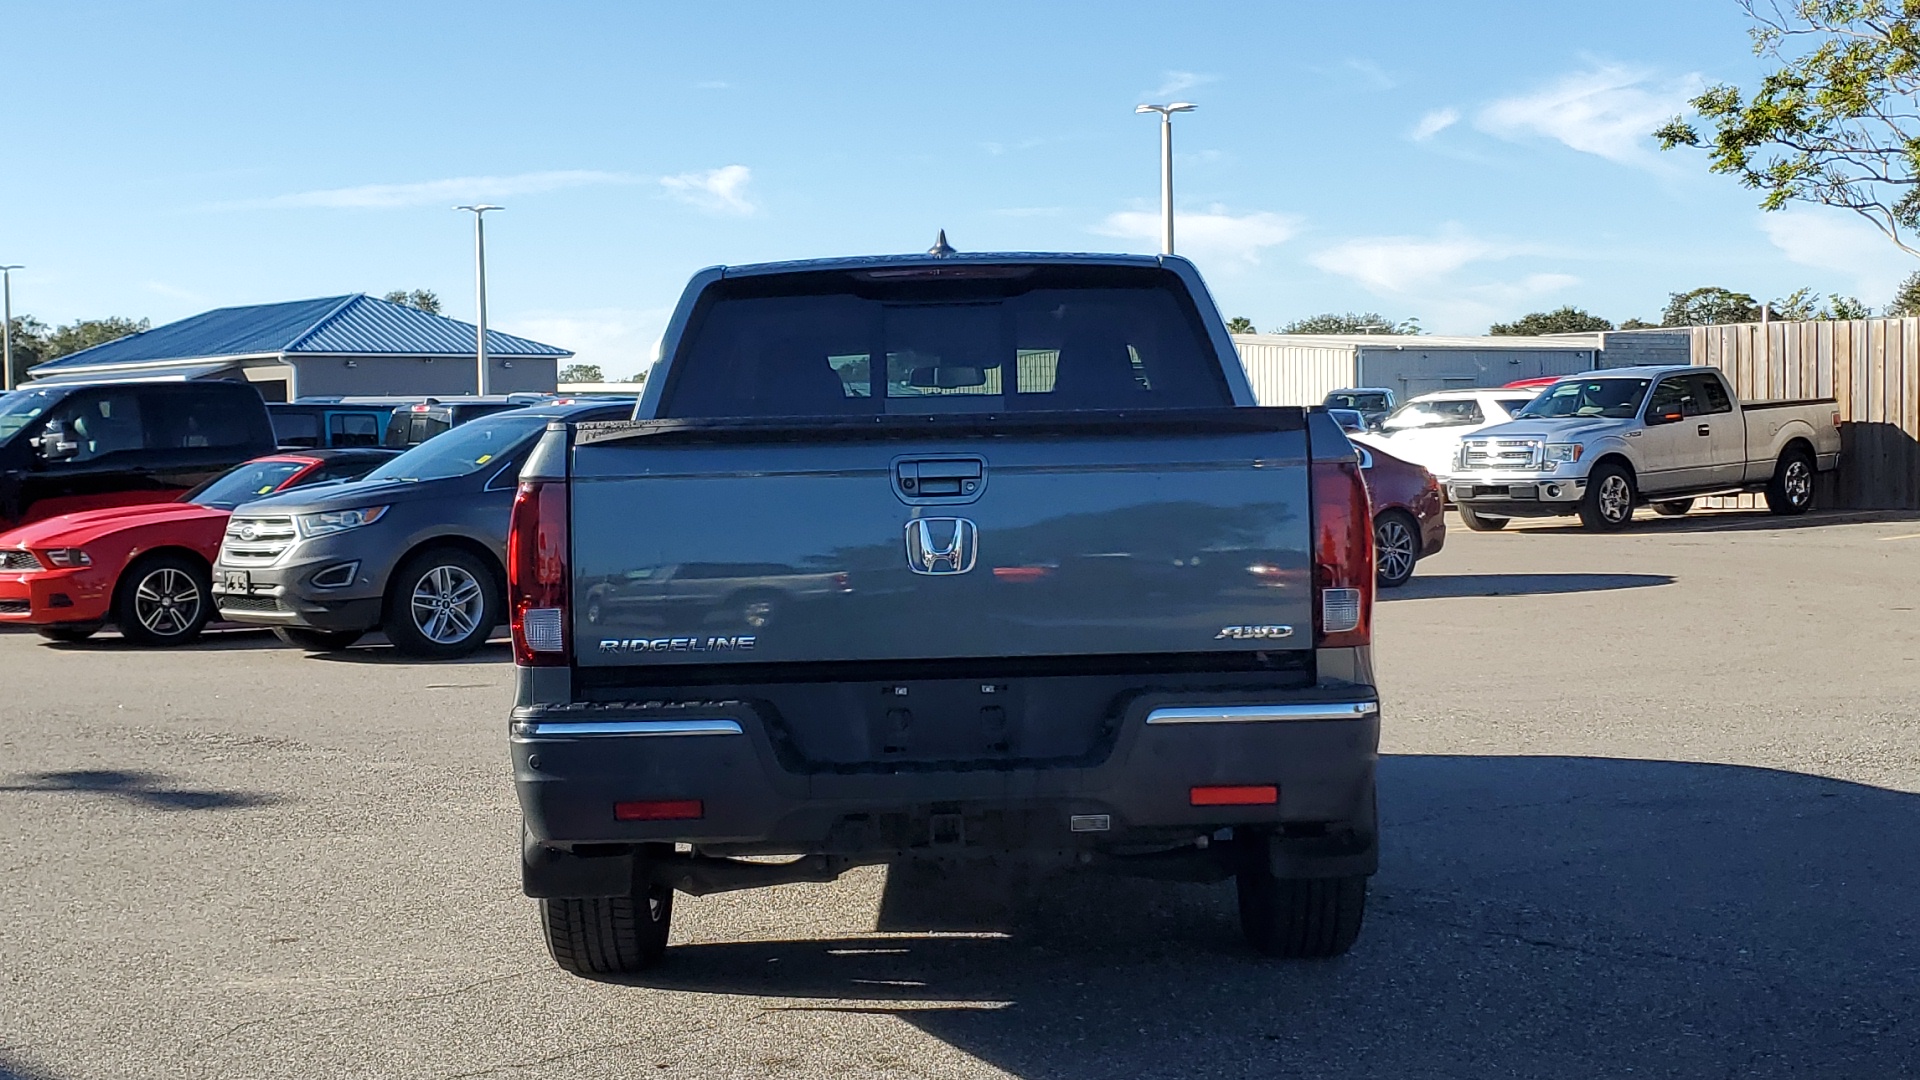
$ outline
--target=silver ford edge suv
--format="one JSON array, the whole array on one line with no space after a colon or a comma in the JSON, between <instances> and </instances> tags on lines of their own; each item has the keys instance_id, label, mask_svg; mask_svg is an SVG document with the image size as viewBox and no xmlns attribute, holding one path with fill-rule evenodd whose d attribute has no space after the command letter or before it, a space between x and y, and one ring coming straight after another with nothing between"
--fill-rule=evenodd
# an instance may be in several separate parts
<instances>
[{"instance_id":1,"label":"silver ford edge suv","mask_svg":"<svg viewBox=\"0 0 1920 1080\"><path fill-rule=\"evenodd\" d=\"M399 455L356 482L249 503L230 520L213 571L213 591L222 619L272 628L285 642L317 651L344 649L377 628L403 653L426 658L454 658L476 651L505 619L504 572L508 524L520 468L550 421L618 420L631 416L631 404L592 403L537 406L504 412L464 424Z\"/></svg>"}]
</instances>

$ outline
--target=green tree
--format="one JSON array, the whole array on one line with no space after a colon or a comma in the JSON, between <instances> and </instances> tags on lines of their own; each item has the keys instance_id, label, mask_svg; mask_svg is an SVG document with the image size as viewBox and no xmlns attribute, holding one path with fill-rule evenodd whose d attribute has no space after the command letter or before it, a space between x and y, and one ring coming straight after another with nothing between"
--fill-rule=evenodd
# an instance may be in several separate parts
<instances>
[{"instance_id":1,"label":"green tree","mask_svg":"<svg viewBox=\"0 0 1920 1080\"><path fill-rule=\"evenodd\" d=\"M1662 325L1667 327L1713 325L1759 321L1759 308L1754 298L1747 294L1734 292L1720 287L1701 287L1682 293L1673 293L1663 314Z\"/></svg>"},{"instance_id":2,"label":"green tree","mask_svg":"<svg viewBox=\"0 0 1920 1080\"><path fill-rule=\"evenodd\" d=\"M562 383L602 383L606 381L601 365L586 363L577 363L568 365L560 369L558 379Z\"/></svg>"},{"instance_id":3,"label":"green tree","mask_svg":"<svg viewBox=\"0 0 1920 1080\"><path fill-rule=\"evenodd\" d=\"M1731 84L1715 84L1690 102L1698 117L1713 127L1708 138L1684 117L1676 117L1654 133L1664 149L1706 146L1710 171L1737 177L1744 186L1763 192L1760 205L1771 212L1797 200L1856 211L1901 248L1920 255L1902 236L1920 227L1920 4L1910 0L1740 0L1750 20L1754 51L1771 67L1750 98Z\"/></svg>"},{"instance_id":4,"label":"green tree","mask_svg":"<svg viewBox=\"0 0 1920 1080\"><path fill-rule=\"evenodd\" d=\"M1276 332L1283 334L1353 334L1370 333L1393 334L1418 334L1422 332L1417 319L1408 319L1397 323L1375 312L1355 313L1334 313L1330 312L1292 321Z\"/></svg>"},{"instance_id":5,"label":"green tree","mask_svg":"<svg viewBox=\"0 0 1920 1080\"><path fill-rule=\"evenodd\" d=\"M1659 328L1660 324L1652 323L1635 317L1624 320L1617 329L1624 330L1634 330Z\"/></svg>"},{"instance_id":6,"label":"green tree","mask_svg":"<svg viewBox=\"0 0 1920 1080\"><path fill-rule=\"evenodd\" d=\"M1487 332L1495 336L1521 336L1614 330L1614 325L1610 321L1568 304L1552 311L1529 314L1511 323L1492 325Z\"/></svg>"},{"instance_id":7,"label":"green tree","mask_svg":"<svg viewBox=\"0 0 1920 1080\"><path fill-rule=\"evenodd\" d=\"M1253 334L1257 332L1253 322L1244 316L1237 316L1228 320L1227 327L1230 334Z\"/></svg>"},{"instance_id":8,"label":"green tree","mask_svg":"<svg viewBox=\"0 0 1920 1080\"><path fill-rule=\"evenodd\" d=\"M1778 320L1801 321L1866 318L1871 316L1870 308L1856 298L1829 293L1824 302L1811 288L1802 287L1786 297L1770 301L1767 305L1769 318Z\"/></svg>"},{"instance_id":9,"label":"green tree","mask_svg":"<svg viewBox=\"0 0 1920 1080\"><path fill-rule=\"evenodd\" d=\"M137 320L111 316L101 319L79 320L44 333L44 343L39 360L50 360L126 336L148 330L151 324L145 317Z\"/></svg>"},{"instance_id":10,"label":"green tree","mask_svg":"<svg viewBox=\"0 0 1920 1080\"><path fill-rule=\"evenodd\" d=\"M387 293L381 298L388 302L414 308L427 313L437 315L441 314L442 304L436 293L426 289L396 290Z\"/></svg>"},{"instance_id":11,"label":"green tree","mask_svg":"<svg viewBox=\"0 0 1920 1080\"><path fill-rule=\"evenodd\" d=\"M1872 313L1871 309L1857 298L1835 294L1829 294L1830 306L1824 317L1841 320L1862 319L1871 317Z\"/></svg>"},{"instance_id":12,"label":"green tree","mask_svg":"<svg viewBox=\"0 0 1920 1080\"><path fill-rule=\"evenodd\" d=\"M45 359L46 337L48 330L45 324L29 315L22 314L12 317L10 328L13 363L13 386L23 382L28 369Z\"/></svg>"},{"instance_id":13,"label":"green tree","mask_svg":"<svg viewBox=\"0 0 1920 1080\"><path fill-rule=\"evenodd\" d=\"M1904 279L1898 287L1894 298L1886 310L1888 317L1903 317L1920 316L1920 271L1915 271Z\"/></svg>"}]
</instances>

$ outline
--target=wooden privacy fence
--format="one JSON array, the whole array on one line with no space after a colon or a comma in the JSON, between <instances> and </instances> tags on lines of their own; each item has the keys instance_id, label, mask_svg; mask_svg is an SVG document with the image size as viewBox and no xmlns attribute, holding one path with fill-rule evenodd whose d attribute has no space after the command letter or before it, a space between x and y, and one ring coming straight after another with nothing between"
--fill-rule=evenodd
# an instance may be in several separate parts
<instances>
[{"instance_id":1,"label":"wooden privacy fence","mask_svg":"<svg viewBox=\"0 0 1920 1080\"><path fill-rule=\"evenodd\" d=\"M1691 363L1717 367L1728 377L1743 400L1835 397L1841 415L1843 452L1839 475L1825 477L1817 495L1817 506L1849 509L1920 509L1920 318L1877 319L1708 326L1691 330ZM1754 495L1708 501L1723 506L1754 506Z\"/></svg>"}]
</instances>

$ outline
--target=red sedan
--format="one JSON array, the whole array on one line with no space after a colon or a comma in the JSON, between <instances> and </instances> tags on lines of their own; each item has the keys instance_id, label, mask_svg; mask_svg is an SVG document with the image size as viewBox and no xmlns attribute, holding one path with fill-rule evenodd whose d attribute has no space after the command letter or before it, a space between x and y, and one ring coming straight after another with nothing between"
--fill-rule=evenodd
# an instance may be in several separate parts
<instances>
[{"instance_id":1,"label":"red sedan","mask_svg":"<svg viewBox=\"0 0 1920 1080\"><path fill-rule=\"evenodd\" d=\"M249 461L172 502L109 508L61 515L32 522L0 535L0 625L30 625L52 640L76 643L113 622L127 640L146 645L179 645L196 639L213 613L210 572L232 509L241 504L304 485L357 478L397 453L383 448L287 452Z\"/></svg>"},{"instance_id":2,"label":"red sedan","mask_svg":"<svg viewBox=\"0 0 1920 1080\"><path fill-rule=\"evenodd\" d=\"M1399 587L1412 576L1417 561L1440 550L1445 541L1444 496L1438 480L1422 466L1395 457L1371 446L1357 446L1373 509L1377 583L1382 587Z\"/></svg>"}]
</instances>

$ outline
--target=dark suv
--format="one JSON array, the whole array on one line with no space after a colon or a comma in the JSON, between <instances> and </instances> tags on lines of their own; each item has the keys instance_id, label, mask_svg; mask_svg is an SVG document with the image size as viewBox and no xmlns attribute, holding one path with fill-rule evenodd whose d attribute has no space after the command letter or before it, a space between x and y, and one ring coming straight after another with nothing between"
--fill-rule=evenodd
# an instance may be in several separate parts
<instances>
[{"instance_id":1,"label":"dark suv","mask_svg":"<svg viewBox=\"0 0 1920 1080\"><path fill-rule=\"evenodd\" d=\"M287 643L318 650L344 649L370 630L382 630L400 652L428 658L452 658L476 651L504 619L505 556L508 524L520 467L551 420L617 420L631 415L632 405L597 403L523 408L473 420L397 456L358 481L246 504L229 522L213 574L213 591L223 619L270 627Z\"/></svg>"},{"instance_id":2,"label":"dark suv","mask_svg":"<svg viewBox=\"0 0 1920 1080\"><path fill-rule=\"evenodd\" d=\"M277 446L264 402L257 391L243 382L163 382L32 386L0 396L0 531L61 513L169 501L241 463L273 452Z\"/></svg>"}]
</instances>

